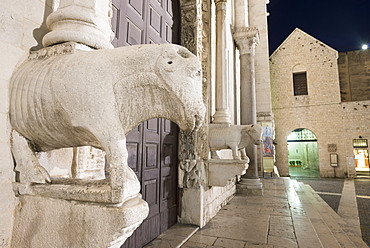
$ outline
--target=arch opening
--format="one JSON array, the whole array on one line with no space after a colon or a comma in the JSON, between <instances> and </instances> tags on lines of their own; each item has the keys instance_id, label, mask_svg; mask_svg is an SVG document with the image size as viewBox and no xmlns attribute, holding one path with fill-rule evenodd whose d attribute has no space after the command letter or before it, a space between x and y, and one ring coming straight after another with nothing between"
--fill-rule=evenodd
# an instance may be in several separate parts
<instances>
[{"instance_id":1,"label":"arch opening","mask_svg":"<svg viewBox=\"0 0 370 248\"><path fill-rule=\"evenodd\" d=\"M293 130L287 137L288 151L288 159L289 173L291 177L320 177L320 169L318 153L318 147L316 135L312 131L302 128Z\"/></svg>"}]
</instances>

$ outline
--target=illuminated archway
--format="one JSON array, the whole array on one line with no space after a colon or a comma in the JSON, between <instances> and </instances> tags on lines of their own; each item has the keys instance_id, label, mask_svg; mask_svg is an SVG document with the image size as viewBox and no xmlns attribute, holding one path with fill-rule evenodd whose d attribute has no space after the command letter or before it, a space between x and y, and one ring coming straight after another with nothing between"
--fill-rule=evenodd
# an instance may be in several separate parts
<instances>
[{"instance_id":1,"label":"illuminated archway","mask_svg":"<svg viewBox=\"0 0 370 248\"><path fill-rule=\"evenodd\" d=\"M292 131L287 137L288 151L289 174L293 177L319 177L320 174L319 171L320 166L319 165L318 151L317 140L316 135L311 131L307 129L300 128Z\"/></svg>"}]
</instances>

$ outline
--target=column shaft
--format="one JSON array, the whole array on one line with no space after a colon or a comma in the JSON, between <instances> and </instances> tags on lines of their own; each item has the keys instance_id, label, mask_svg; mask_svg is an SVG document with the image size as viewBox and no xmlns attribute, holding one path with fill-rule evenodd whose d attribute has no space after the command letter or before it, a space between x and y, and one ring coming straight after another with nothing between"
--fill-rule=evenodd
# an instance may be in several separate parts
<instances>
[{"instance_id":1,"label":"column shaft","mask_svg":"<svg viewBox=\"0 0 370 248\"><path fill-rule=\"evenodd\" d=\"M216 6L216 112L213 117L214 117L213 123L221 123L230 124L231 122L230 116L228 108L228 85L227 70L226 45L226 20L225 22L226 14L226 0L215 0Z\"/></svg>"}]
</instances>

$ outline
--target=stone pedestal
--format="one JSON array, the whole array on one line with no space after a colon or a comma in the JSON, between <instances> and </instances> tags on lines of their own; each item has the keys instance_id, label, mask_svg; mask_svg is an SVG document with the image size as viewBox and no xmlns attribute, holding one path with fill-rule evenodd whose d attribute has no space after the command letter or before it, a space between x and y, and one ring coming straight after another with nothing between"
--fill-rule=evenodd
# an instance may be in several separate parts
<instances>
[{"instance_id":1,"label":"stone pedestal","mask_svg":"<svg viewBox=\"0 0 370 248\"><path fill-rule=\"evenodd\" d=\"M209 161L209 168L208 166L209 171L208 176L209 176L209 180L208 182L209 186L218 186L223 187L227 185L228 180L236 176L239 176L244 175L248 167L248 160L223 159L212 159L210 160Z\"/></svg>"},{"instance_id":2,"label":"stone pedestal","mask_svg":"<svg viewBox=\"0 0 370 248\"><path fill-rule=\"evenodd\" d=\"M20 197L20 204L15 212L15 222L12 241L12 247L24 248L35 247L100 247L119 248L125 241L141 223L148 214L149 209L147 203L139 196L126 202L121 206L116 207L103 204L95 204L36 196L24 195Z\"/></svg>"},{"instance_id":3,"label":"stone pedestal","mask_svg":"<svg viewBox=\"0 0 370 248\"><path fill-rule=\"evenodd\" d=\"M181 207L180 212L181 210L179 222L183 224L190 224L199 226L201 228L205 225L204 210L204 187L199 187L195 188L185 188L181 189Z\"/></svg>"}]
</instances>

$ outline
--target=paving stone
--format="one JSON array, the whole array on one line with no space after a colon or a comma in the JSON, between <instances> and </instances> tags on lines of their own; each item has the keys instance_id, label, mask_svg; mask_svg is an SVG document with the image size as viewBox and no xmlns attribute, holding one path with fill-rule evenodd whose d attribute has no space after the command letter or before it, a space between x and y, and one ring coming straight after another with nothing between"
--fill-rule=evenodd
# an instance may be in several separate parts
<instances>
[{"instance_id":1,"label":"paving stone","mask_svg":"<svg viewBox=\"0 0 370 248\"><path fill-rule=\"evenodd\" d=\"M208 246L205 244L203 244L189 241L187 242L182 246L180 247L183 248L205 248Z\"/></svg>"},{"instance_id":2,"label":"paving stone","mask_svg":"<svg viewBox=\"0 0 370 248\"><path fill-rule=\"evenodd\" d=\"M274 246L275 247L279 247L294 248L298 247L297 242L295 239L285 238L286 237L269 236L268 239L268 244L270 244Z\"/></svg>"},{"instance_id":3,"label":"paving stone","mask_svg":"<svg viewBox=\"0 0 370 248\"><path fill-rule=\"evenodd\" d=\"M208 245L213 245L216 241L217 237L208 236L206 235L196 234L192 236L189 240L189 241Z\"/></svg>"},{"instance_id":4,"label":"paving stone","mask_svg":"<svg viewBox=\"0 0 370 248\"><path fill-rule=\"evenodd\" d=\"M237 240L228 239L222 238L218 238L215 243L214 245L217 246L225 247L242 248L245 246L246 242L241 241Z\"/></svg>"}]
</instances>

